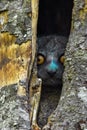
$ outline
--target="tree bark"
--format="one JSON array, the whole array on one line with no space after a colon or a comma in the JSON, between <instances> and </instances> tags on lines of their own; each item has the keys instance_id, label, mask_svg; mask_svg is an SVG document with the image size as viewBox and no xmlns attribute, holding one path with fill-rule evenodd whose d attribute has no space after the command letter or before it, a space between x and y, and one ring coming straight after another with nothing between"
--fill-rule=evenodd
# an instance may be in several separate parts
<instances>
[{"instance_id":1,"label":"tree bark","mask_svg":"<svg viewBox=\"0 0 87 130\"><path fill-rule=\"evenodd\" d=\"M30 123L28 105L28 83L30 78L32 67L33 62L32 57L32 46L31 42L32 38L32 29L31 18L32 14L31 5L31 1L29 0L24 0L26 1L20 0L5 0L1 0L0 3L0 130L30 130Z\"/></svg>"},{"instance_id":2,"label":"tree bark","mask_svg":"<svg viewBox=\"0 0 87 130\"><path fill-rule=\"evenodd\" d=\"M29 100L29 88L28 84L30 83L31 73L34 63L35 59L36 47L36 31L38 12L37 14L38 8L38 1L32 0L33 1L28 0L22 1L24 0L5 0L1 0L0 3L0 98L0 130L29 130L31 129L29 116L30 104L28 104ZM67 43L66 53L65 70L63 78L64 82L61 97L58 105L56 109L53 113L50 119L52 123L51 130L87 130L87 62L87 53L86 55L87 47L87 0L75 0L74 3L72 22L72 27L68 44ZM36 69L33 75L33 81L31 86L35 86L38 81L36 74ZM30 8L32 4L32 9Z\"/></svg>"},{"instance_id":3,"label":"tree bark","mask_svg":"<svg viewBox=\"0 0 87 130\"><path fill-rule=\"evenodd\" d=\"M54 121L54 122L51 128L53 130L86 130L87 128L87 0L83 1L84 0L78 0L74 1L73 15L72 20L72 27L70 36L68 44L67 43L66 53L65 70L63 78L64 80L63 88L61 97L58 105L55 111L52 116L52 121Z\"/></svg>"}]
</instances>

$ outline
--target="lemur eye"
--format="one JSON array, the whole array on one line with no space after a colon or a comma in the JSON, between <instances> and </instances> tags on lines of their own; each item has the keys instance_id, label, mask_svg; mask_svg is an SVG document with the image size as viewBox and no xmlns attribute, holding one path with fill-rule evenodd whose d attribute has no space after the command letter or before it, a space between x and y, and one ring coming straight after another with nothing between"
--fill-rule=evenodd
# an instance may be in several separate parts
<instances>
[{"instance_id":1,"label":"lemur eye","mask_svg":"<svg viewBox=\"0 0 87 130\"><path fill-rule=\"evenodd\" d=\"M40 65L44 63L45 59L46 58L42 55L40 53L37 57L37 64Z\"/></svg>"},{"instance_id":2,"label":"lemur eye","mask_svg":"<svg viewBox=\"0 0 87 130\"><path fill-rule=\"evenodd\" d=\"M60 62L63 64L64 64L65 58L65 56L63 54L60 58Z\"/></svg>"}]
</instances>

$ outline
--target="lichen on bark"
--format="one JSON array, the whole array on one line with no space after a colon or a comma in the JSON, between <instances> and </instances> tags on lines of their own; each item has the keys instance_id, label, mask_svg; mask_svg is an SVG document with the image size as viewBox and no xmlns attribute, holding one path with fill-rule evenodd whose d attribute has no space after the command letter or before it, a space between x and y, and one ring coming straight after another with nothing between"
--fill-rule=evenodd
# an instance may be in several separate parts
<instances>
[{"instance_id":1,"label":"lichen on bark","mask_svg":"<svg viewBox=\"0 0 87 130\"><path fill-rule=\"evenodd\" d=\"M67 43L66 53L65 70L63 78L64 80L63 88L61 98L59 103L53 115L54 121L53 126L50 128L53 130L86 130L87 128L87 88L87 23L87 1L85 0L86 1L78 0L80 1L75 0L74 3L72 23L73 23L72 26L71 34L70 35L68 45ZM81 17L83 13L84 17L85 18Z\"/></svg>"},{"instance_id":2,"label":"lichen on bark","mask_svg":"<svg viewBox=\"0 0 87 130\"><path fill-rule=\"evenodd\" d=\"M7 130L22 130L27 129L25 130L30 130L29 110L28 109L28 92L27 94L28 87L28 70L30 70L29 72L31 72L31 58L32 51L31 40L32 36L31 29L32 29L31 24L31 1L29 0L24 0L26 1L20 0L1 0L0 3L0 98L0 130L6 129Z\"/></svg>"}]
</instances>

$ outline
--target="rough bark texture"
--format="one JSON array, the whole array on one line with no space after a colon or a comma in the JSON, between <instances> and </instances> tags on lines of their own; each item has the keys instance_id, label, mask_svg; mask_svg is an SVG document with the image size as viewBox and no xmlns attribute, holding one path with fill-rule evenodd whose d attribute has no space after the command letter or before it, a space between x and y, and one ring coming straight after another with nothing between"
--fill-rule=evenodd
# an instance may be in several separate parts
<instances>
[{"instance_id":1,"label":"rough bark texture","mask_svg":"<svg viewBox=\"0 0 87 130\"><path fill-rule=\"evenodd\" d=\"M37 8L37 4L34 3L39 1L32 0L32 18L33 24L31 28L31 6L30 0L1 0L0 3L0 98L0 130L27 130L31 129L30 127L30 123L28 111L28 96L26 90L28 90L28 81L30 77L31 73L32 66L34 62L35 56L36 40L36 36ZM72 28L68 44L67 44L65 68L64 79L64 83L61 98L59 103L54 113L51 117L53 124L51 128L53 130L87 130L87 52L86 54L87 48L87 0L75 0L74 2L73 19ZM33 83L35 87L37 80L35 71L35 79ZM31 34L31 29L32 29L33 38ZM33 43L31 46L31 36L32 38L32 43ZM31 53L33 49L33 54Z\"/></svg>"},{"instance_id":2,"label":"rough bark texture","mask_svg":"<svg viewBox=\"0 0 87 130\"><path fill-rule=\"evenodd\" d=\"M75 1L74 2L73 17L72 22L73 20L72 28L68 44L67 45L66 53L65 72L63 78L64 76L64 83L61 98L57 108L56 109L52 117L52 121L54 121L54 122L51 128L53 130L86 130L87 128L87 0L77 0Z\"/></svg>"},{"instance_id":3,"label":"rough bark texture","mask_svg":"<svg viewBox=\"0 0 87 130\"><path fill-rule=\"evenodd\" d=\"M28 99L27 92L26 92L28 89L28 81L30 77L32 66L33 63L31 62L32 50L31 39L32 35L31 30L32 29L31 22L31 1L29 0L4 0L0 0L0 130L29 130L30 128L30 124L28 108ZM29 75L28 73L29 71Z\"/></svg>"}]
</instances>

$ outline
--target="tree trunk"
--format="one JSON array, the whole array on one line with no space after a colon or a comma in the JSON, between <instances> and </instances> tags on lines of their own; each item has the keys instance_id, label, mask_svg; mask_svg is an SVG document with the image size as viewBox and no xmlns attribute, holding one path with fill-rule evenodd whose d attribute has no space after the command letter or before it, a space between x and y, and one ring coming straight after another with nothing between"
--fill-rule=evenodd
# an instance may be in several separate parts
<instances>
[{"instance_id":1,"label":"tree trunk","mask_svg":"<svg viewBox=\"0 0 87 130\"><path fill-rule=\"evenodd\" d=\"M26 1L20 0L7 0L1 0L0 3L0 98L0 130L30 130L30 123L28 107L28 83L30 78L32 67L34 61L34 57L35 53L33 53L33 59L32 56L32 46L31 42L32 38L32 29L31 18L32 14L31 5L31 1L29 0L24 0Z\"/></svg>"},{"instance_id":2,"label":"tree trunk","mask_svg":"<svg viewBox=\"0 0 87 130\"><path fill-rule=\"evenodd\" d=\"M30 80L32 76L31 74L35 59L36 47L36 30L38 13L38 0L31 0L33 1L27 0L7 0L1 0L0 3L0 98L0 130L31 130L30 122L30 118L29 111L30 111L29 92ZM52 115L50 119L52 123L50 130L87 130L87 62L87 53L86 55L87 47L87 0L75 0L74 3L72 23L72 27L68 44L67 43L66 55L65 70L63 78L64 79L64 83L60 100L58 105L56 109ZM31 88L39 83L36 72L36 67L33 76L31 83ZM39 92L39 97L36 101L40 100L40 94ZM40 88L40 86L38 91L41 92ZM33 119L33 123L37 123L34 121ZM31 19L32 16L32 21Z\"/></svg>"},{"instance_id":3,"label":"tree trunk","mask_svg":"<svg viewBox=\"0 0 87 130\"><path fill-rule=\"evenodd\" d=\"M54 122L51 128L53 130L86 130L87 128L87 0L83 1L84 0L78 0L74 1L73 15L72 22L72 28L68 44L67 43L66 55L65 70L63 78L64 79L64 83L61 97L58 105L53 115L52 120L54 120Z\"/></svg>"}]
</instances>

